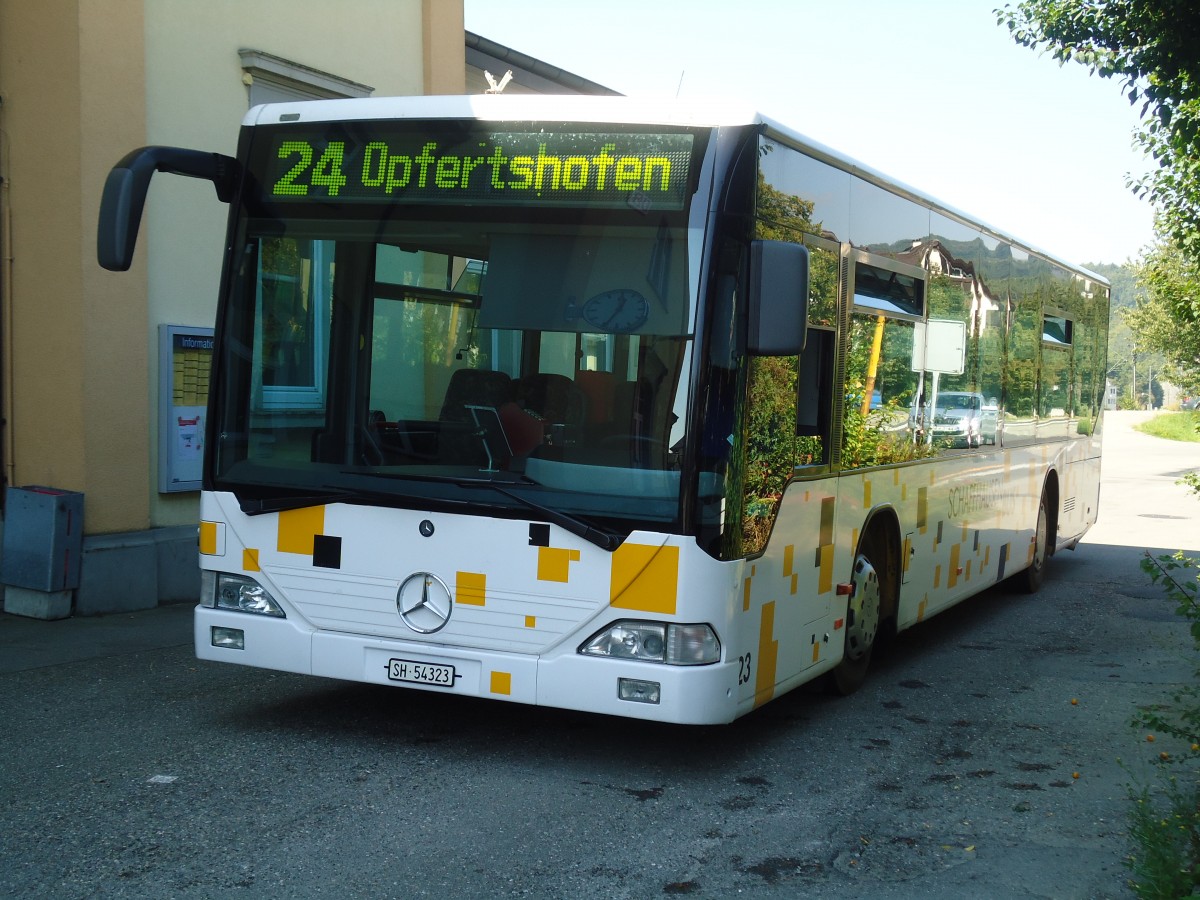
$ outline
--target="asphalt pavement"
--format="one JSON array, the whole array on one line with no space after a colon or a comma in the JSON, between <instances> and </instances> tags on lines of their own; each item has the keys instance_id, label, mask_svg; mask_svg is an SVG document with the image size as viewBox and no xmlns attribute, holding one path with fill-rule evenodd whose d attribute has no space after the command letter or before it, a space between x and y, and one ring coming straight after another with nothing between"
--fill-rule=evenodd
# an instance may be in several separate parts
<instances>
[{"instance_id":1,"label":"asphalt pavement","mask_svg":"<svg viewBox=\"0 0 1200 900\"><path fill-rule=\"evenodd\" d=\"M136 612L72 618L48 621L7 614L0 616L0 675L32 669L87 661L92 659L124 655L191 644L191 623L193 603L179 603Z\"/></svg>"},{"instance_id":2,"label":"asphalt pavement","mask_svg":"<svg viewBox=\"0 0 1200 900\"><path fill-rule=\"evenodd\" d=\"M1099 520L1086 537L1085 542L1129 546L1138 554L1141 548L1169 548L1175 550L1200 551L1200 500L1177 483L1183 475L1200 469L1200 443L1180 442L1152 437L1135 430L1134 426L1159 414L1141 411L1107 412L1104 418L1102 484Z\"/></svg>"}]
</instances>

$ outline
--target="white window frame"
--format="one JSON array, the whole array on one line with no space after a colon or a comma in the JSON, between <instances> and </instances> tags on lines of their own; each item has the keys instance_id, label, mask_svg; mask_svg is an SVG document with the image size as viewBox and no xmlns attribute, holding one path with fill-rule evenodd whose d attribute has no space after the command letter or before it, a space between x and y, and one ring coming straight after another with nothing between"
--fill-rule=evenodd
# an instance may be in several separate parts
<instances>
[{"instance_id":1,"label":"white window frame","mask_svg":"<svg viewBox=\"0 0 1200 900\"><path fill-rule=\"evenodd\" d=\"M255 49L240 49L239 54L251 107L263 102L287 100L301 100L367 97L374 93L375 87L355 81ZM256 93L268 95L256 97Z\"/></svg>"},{"instance_id":2,"label":"white window frame","mask_svg":"<svg viewBox=\"0 0 1200 900\"><path fill-rule=\"evenodd\" d=\"M327 283L326 274L331 261L327 259L326 242L315 240L308 274L313 334L310 345L313 355L313 383L290 385L265 385L261 383L261 365L255 372L259 398L259 409L263 411L274 410L294 410L311 411L324 409L326 401L327 335L330 325L331 285ZM264 308L262 262L259 254L256 296L255 358L262 361L264 352L262 327ZM297 281L305 278L302 265Z\"/></svg>"}]
</instances>

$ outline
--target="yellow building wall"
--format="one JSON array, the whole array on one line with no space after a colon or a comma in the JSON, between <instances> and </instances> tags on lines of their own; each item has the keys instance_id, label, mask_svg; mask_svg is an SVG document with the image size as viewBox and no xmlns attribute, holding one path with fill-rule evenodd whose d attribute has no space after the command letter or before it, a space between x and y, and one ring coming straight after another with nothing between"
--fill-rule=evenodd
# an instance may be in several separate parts
<instances>
[{"instance_id":1,"label":"yellow building wall","mask_svg":"<svg viewBox=\"0 0 1200 900\"><path fill-rule=\"evenodd\" d=\"M423 93L427 95L454 95L464 93L466 88L465 36L464 9L462 1L446 2L442 0L422 0L422 14L424 30L424 78Z\"/></svg>"},{"instance_id":2,"label":"yellow building wall","mask_svg":"<svg viewBox=\"0 0 1200 900\"><path fill-rule=\"evenodd\" d=\"M106 273L95 263L95 228L101 190L109 168L129 150L158 142L234 154L240 121L250 105L238 50L253 49L376 88L375 95L462 92L465 73L462 0L204 0L0 0L0 249L0 304L0 377L7 425L3 455L6 479L13 485L41 484L85 492L85 532L93 536L196 522L197 495L158 493L158 325L213 326L227 208L216 200L211 184L159 174L153 180L131 272Z\"/></svg>"},{"instance_id":3,"label":"yellow building wall","mask_svg":"<svg viewBox=\"0 0 1200 900\"><path fill-rule=\"evenodd\" d=\"M95 220L104 174L121 153L143 142L144 109L140 19L141 1L51 0L35 3L0 0L0 172L5 180L2 220L13 258L3 261L5 330L1 352L6 366L6 475L12 485L43 484L86 493L85 528L91 533L145 528L149 524L147 488L141 475L148 466L146 409L137 394L146 361L141 329L146 316L145 274L135 270L117 283L95 264Z\"/></svg>"}]
</instances>

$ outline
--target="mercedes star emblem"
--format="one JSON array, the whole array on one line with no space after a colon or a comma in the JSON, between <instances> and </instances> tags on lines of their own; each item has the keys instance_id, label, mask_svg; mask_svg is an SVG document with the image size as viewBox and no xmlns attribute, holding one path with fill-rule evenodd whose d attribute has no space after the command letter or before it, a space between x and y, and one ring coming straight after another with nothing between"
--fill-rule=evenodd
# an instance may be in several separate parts
<instances>
[{"instance_id":1,"label":"mercedes star emblem","mask_svg":"<svg viewBox=\"0 0 1200 900\"><path fill-rule=\"evenodd\" d=\"M399 587L396 602L398 612L402 620L410 629L421 634L432 634L443 628L450 619L453 604L451 592L445 583L434 574L427 572L416 572L406 578Z\"/></svg>"}]
</instances>

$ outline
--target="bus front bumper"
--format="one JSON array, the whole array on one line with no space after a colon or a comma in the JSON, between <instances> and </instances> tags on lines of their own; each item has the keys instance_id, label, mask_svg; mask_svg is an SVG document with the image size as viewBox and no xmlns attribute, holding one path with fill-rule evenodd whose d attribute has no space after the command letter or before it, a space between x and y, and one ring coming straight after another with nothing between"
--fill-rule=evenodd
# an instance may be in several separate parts
<instances>
[{"instance_id":1,"label":"bus front bumper","mask_svg":"<svg viewBox=\"0 0 1200 900\"><path fill-rule=\"evenodd\" d=\"M700 666L679 666L582 656L568 646L542 656L443 646L434 643L374 638L367 635L316 630L292 620L197 606L194 621L194 648L199 659L366 683L683 724L721 724L737 717L737 661Z\"/></svg>"}]
</instances>

